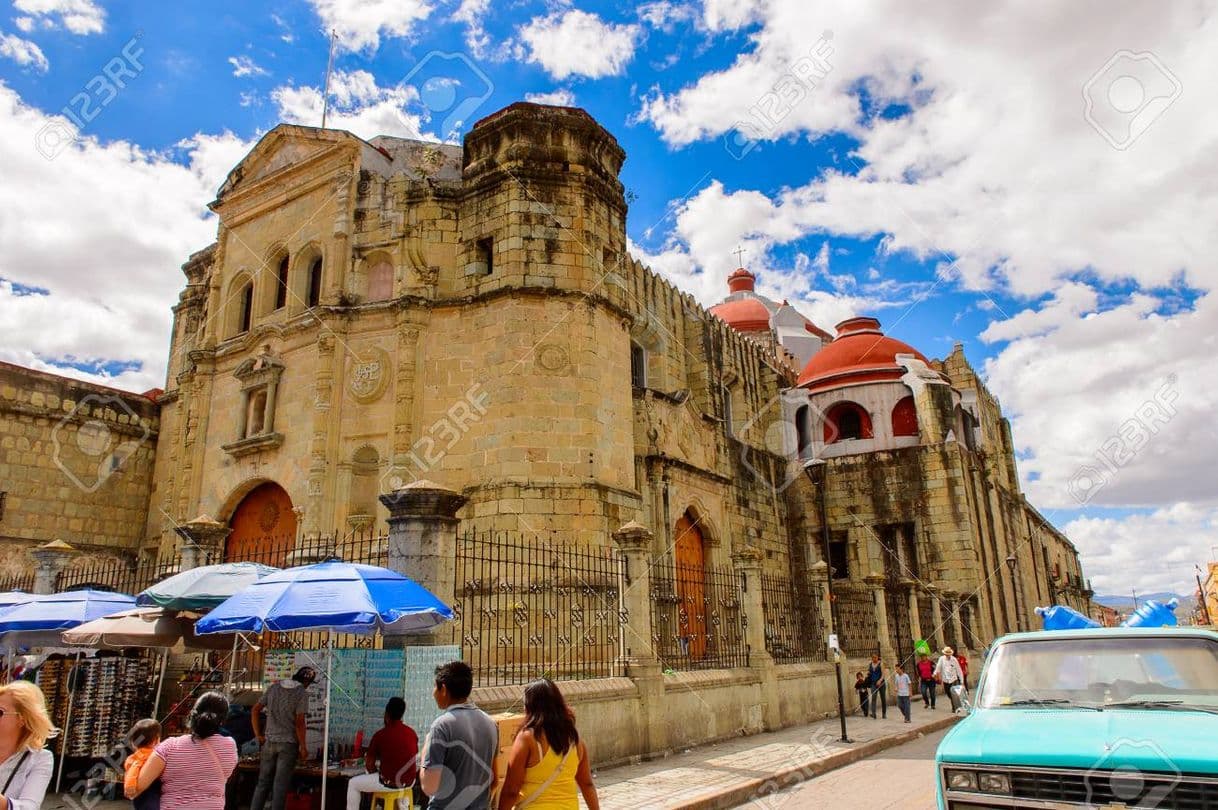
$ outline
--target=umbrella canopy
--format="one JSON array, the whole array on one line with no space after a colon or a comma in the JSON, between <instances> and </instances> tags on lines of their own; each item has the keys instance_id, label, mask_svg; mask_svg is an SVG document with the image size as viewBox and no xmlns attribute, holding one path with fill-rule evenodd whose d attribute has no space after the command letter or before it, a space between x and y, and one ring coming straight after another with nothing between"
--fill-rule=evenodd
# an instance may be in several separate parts
<instances>
[{"instance_id":1,"label":"umbrella canopy","mask_svg":"<svg viewBox=\"0 0 1218 810\"><path fill-rule=\"evenodd\" d=\"M36 595L18 591L9 591L7 592L0 592L0 611L6 608L16 605L32 601L40 597Z\"/></svg>"},{"instance_id":2,"label":"umbrella canopy","mask_svg":"<svg viewBox=\"0 0 1218 810\"><path fill-rule=\"evenodd\" d=\"M62 633L62 642L77 646L117 648L166 648L180 651L187 648L226 650L232 645L228 638L216 635L200 637L195 635L194 626L198 614L184 614L158 607L142 607L120 612L84 623Z\"/></svg>"},{"instance_id":3,"label":"umbrella canopy","mask_svg":"<svg viewBox=\"0 0 1218 810\"><path fill-rule=\"evenodd\" d=\"M452 618L452 611L436 597L417 583L393 571L379 567L335 561L329 561L312 565L289 568L266 576L218 606L196 624L196 633L284 631L315 629L329 629L339 632L365 633L379 630L387 634L422 633Z\"/></svg>"},{"instance_id":4,"label":"umbrella canopy","mask_svg":"<svg viewBox=\"0 0 1218 810\"><path fill-rule=\"evenodd\" d=\"M209 610L235 594L242 591L260 579L281 569L250 562L236 562L197 567L172 576L138 594L137 604L143 606L157 606L178 610Z\"/></svg>"},{"instance_id":5,"label":"umbrella canopy","mask_svg":"<svg viewBox=\"0 0 1218 810\"><path fill-rule=\"evenodd\" d=\"M0 633L65 630L86 622L123 610L135 607L135 599L131 595L89 589L41 596L34 601L12 607L0 614Z\"/></svg>"}]
</instances>

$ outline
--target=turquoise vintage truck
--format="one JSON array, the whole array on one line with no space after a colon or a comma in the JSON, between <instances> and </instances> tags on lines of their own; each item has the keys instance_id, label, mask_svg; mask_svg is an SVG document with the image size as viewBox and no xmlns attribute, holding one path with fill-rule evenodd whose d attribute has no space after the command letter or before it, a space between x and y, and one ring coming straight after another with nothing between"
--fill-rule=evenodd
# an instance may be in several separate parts
<instances>
[{"instance_id":1,"label":"turquoise vintage truck","mask_svg":"<svg viewBox=\"0 0 1218 810\"><path fill-rule=\"evenodd\" d=\"M965 717L944 737L936 753L939 810L988 810L992 808L1153 808L1199 810L1218 807L1218 633L1196 628L1110 628L1024 633L1005 636L993 644Z\"/></svg>"}]
</instances>

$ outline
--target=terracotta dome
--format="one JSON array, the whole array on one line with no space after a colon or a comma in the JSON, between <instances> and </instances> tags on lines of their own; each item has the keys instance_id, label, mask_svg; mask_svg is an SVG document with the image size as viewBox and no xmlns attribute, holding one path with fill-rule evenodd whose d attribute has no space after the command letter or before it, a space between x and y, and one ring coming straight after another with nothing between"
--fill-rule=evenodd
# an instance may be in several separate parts
<instances>
[{"instance_id":1,"label":"terracotta dome","mask_svg":"<svg viewBox=\"0 0 1218 810\"><path fill-rule=\"evenodd\" d=\"M745 268L741 267L732 272L727 279L730 293L746 291L753 291L755 288L755 276Z\"/></svg>"},{"instance_id":2,"label":"terracotta dome","mask_svg":"<svg viewBox=\"0 0 1218 810\"><path fill-rule=\"evenodd\" d=\"M841 322L836 326L837 337L812 357L799 376L797 385L815 391L856 383L900 380L907 370L896 362L896 354L910 354L929 365L929 360L922 354L904 342L885 336L881 330L879 320L867 317L856 317Z\"/></svg>"},{"instance_id":3,"label":"terracotta dome","mask_svg":"<svg viewBox=\"0 0 1218 810\"><path fill-rule=\"evenodd\" d=\"M722 303L710 308L710 312L738 331L750 332L755 331L766 331L770 329L771 312L758 297L748 297Z\"/></svg>"}]
</instances>

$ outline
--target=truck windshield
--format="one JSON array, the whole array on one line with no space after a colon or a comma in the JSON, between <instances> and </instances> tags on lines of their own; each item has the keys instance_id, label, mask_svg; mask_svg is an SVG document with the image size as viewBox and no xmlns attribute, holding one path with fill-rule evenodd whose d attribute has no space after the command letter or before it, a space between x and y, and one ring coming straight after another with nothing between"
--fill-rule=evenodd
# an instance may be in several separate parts
<instances>
[{"instance_id":1,"label":"truck windshield","mask_svg":"<svg viewBox=\"0 0 1218 810\"><path fill-rule=\"evenodd\" d=\"M1115 635L1111 638L1084 638L1040 639L999 644L993 651L978 696L977 704L985 708L1034 705L1065 707L1072 704L1096 708L1119 702L1133 708L1218 708L1218 644L1207 639L1191 637L1127 636Z\"/></svg>"}]
</instances>

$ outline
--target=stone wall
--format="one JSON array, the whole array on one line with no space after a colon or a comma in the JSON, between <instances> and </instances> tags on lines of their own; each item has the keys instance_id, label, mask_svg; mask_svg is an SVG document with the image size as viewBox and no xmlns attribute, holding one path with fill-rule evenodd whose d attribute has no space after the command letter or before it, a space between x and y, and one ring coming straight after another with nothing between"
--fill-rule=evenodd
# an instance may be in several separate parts
<instances>
[{"instance_id":1,"label":"stone wall","mask_svg":"<svg viewBox=\"0 0 1218 810\"><path fill-rule=\"evenodd\" d=\"M138 547L149 506L154 454L159 432L158 407L151 398L19 367L0 362L0 487L6 492L0 526L0 576L27 574L33 571L28 549L58 538L80 549L100 548L133 552Z\"/></svg>"}]
</instances>

